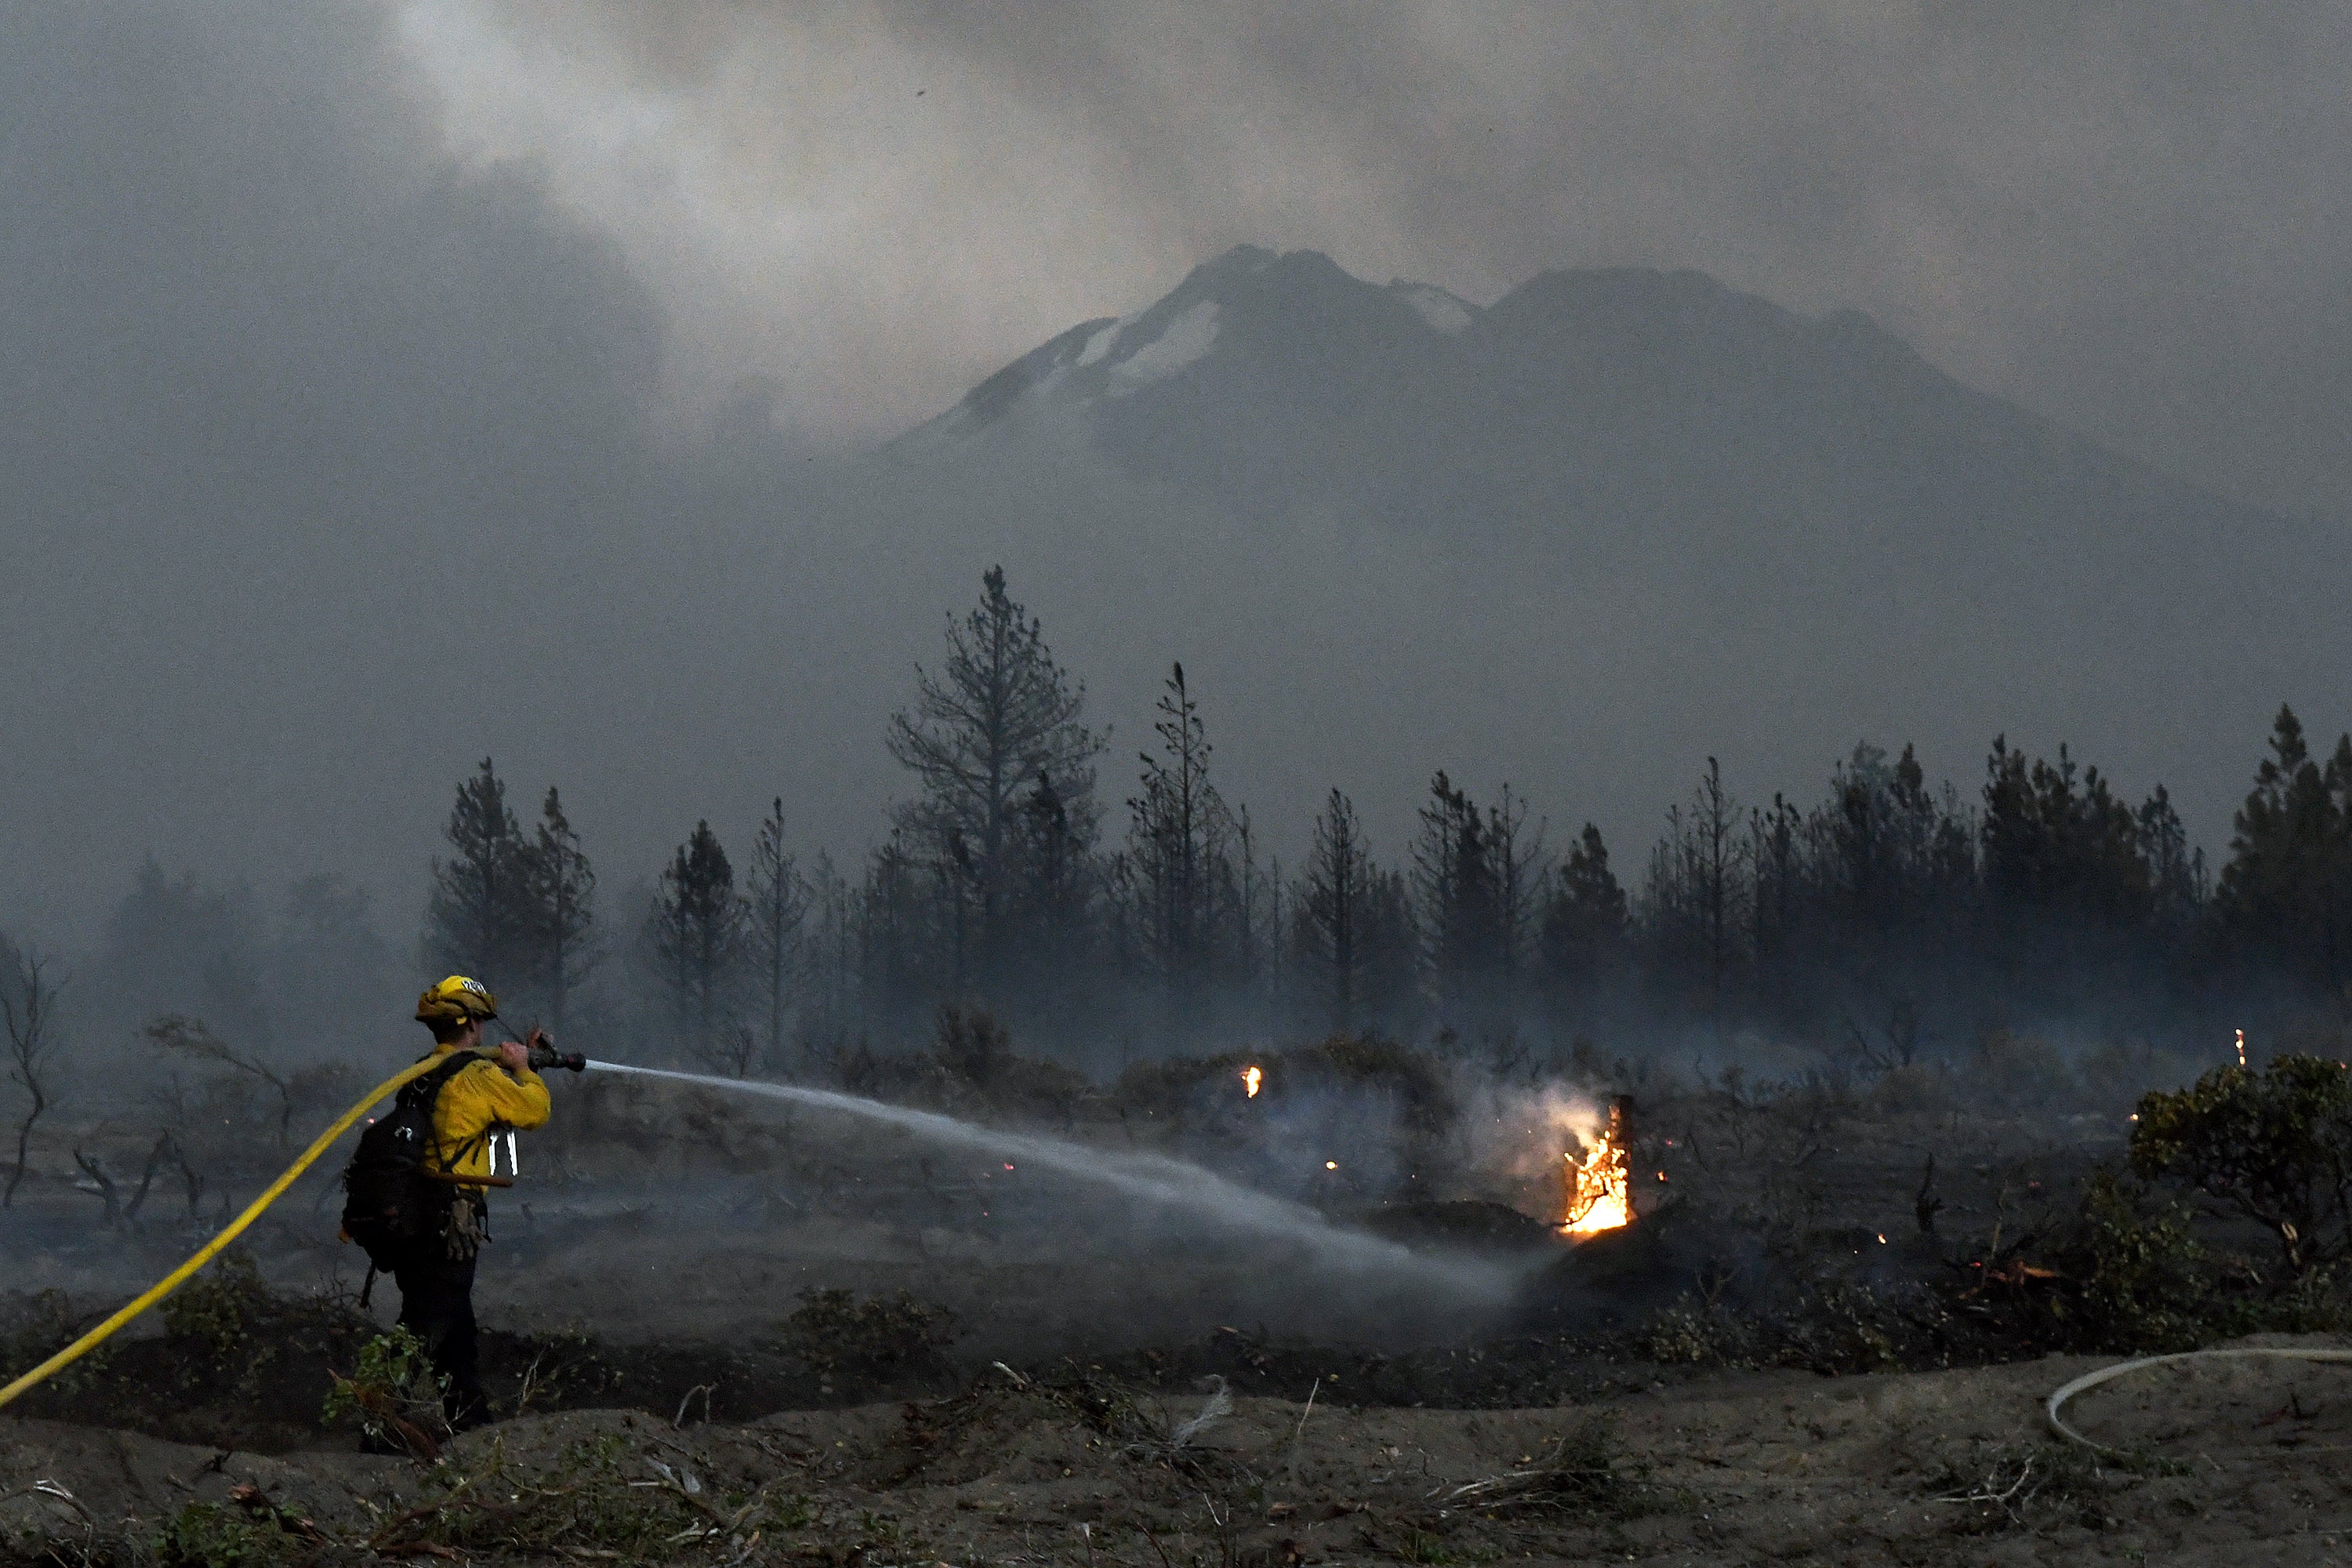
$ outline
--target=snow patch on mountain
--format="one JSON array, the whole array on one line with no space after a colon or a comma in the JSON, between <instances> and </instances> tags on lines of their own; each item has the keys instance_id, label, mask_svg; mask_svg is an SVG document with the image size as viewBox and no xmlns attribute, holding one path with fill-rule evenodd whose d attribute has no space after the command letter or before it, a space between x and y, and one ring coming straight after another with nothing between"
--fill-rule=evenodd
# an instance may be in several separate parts
<instances>
[{"instance_id":1,"label":"snow patch on mountain","mask_svg":"<svg viewBox=\"0 0 2352 1568\"><path fill-rule=\"evenodd\" d=\"M1432 329L1444 335L1454 335L1467 329L1475 320L1473 310L1464 301L1440 289L1429 285L1392 283L1411 306Z\"/></svg>"},{"instance_id":2,"label":"snow patch on mountain","mask_svg":"<svg viewBox=\"0 0 2352 1568\"><path fill-rule=\"evenodd\" d=\"M1072 363L1074 368L1081 368L1094 364L1101 360L1109 353L1114 340L1126 322L1123 318L1103 326L1087 340L1079 354Z\"/></svg>"},{"instance_id":3,"label":"snow patch on mountain","mask_svg":"<svg viewBox=\"0 0 2352 1568\"><path fill-rule=\"evenodd\" d=\"M1220 306L1213 300L1199 300L1171 320L1160 335L1110 369L1108 394L1113 397L1125 396L1143 387L1173 375L1206 355L1215 342L1219 326Z\"/></svg>"}]
</instances>

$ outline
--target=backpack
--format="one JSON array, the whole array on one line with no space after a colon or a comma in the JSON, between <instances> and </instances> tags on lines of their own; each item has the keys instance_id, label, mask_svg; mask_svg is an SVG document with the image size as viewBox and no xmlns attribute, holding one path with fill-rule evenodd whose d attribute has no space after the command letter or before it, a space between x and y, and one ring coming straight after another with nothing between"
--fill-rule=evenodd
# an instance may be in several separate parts
<instances>
[{"instance_id":1,"label":"backpack","mask_svg":"<svg viewBox=\"0 0 2352 1568\"><path fill-rule=\"evenodd\" d=\"M481 1058L474 1052L457 1052L446 1062L402 1087L391 1111L367 1125L342 1175L346 1199L341 1222L343 1235L361 1245L371 1260L371 1272L389 1272L408 1254L415 1240L436 1226L453 1197L453 1190L421 1174L423 1158L434 1141L433 1111L439 1091L453 1076Z\"/></svg>"}]
</instances>

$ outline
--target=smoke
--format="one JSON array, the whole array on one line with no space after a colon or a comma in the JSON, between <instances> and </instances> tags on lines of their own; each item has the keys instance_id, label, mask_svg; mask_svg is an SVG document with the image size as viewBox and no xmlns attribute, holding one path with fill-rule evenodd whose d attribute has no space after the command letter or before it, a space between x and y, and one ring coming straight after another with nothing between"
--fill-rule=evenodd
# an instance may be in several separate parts
<instances>
[{"instance_id":1,"label":"smoke","mask_svg":"<svg viewBox=\"0 0 2352 1568\"><path fill-rule=\"evenodd\" d=\"M1399 6L1045 4L1006 12L931 5L826 12L744 6L551 6L533 0L418 0L401 10L403 42L446 97L452 139L478 157L529 152L615 235L679 316L675 381L707 395L748 372L773 377L786 423L833 441L885 436L943 406L984 374L1076 321L1156 297L1193 262L1239 241L1325 250L1359 275L1415 277L1485 300L1547 266L1686 265L1804 310L1861 307L1955 371L2212 486L2291 510L2342 509L2352 445L2336 419L2352 329L2340 282L2352 120L2337 89L2352 36L2341 7L2084 6L2033 12L1945 5L1639 8L1424 0Z\"/></svg>"},{"instance_id":2,"label":"smoke","mask_svg":"<svg viewBox=\"0 0 2352 1568\"><path fill-rule=\"evenodd\" d=\"M1529 1084L1508 1084L1485 1073L1457 1072L1455 1092L1462 1110L1453 1136L1453 1159L1476 1186L1527 1213L1556 1223L1561 1216L1567 1203L1562 1155L1595 1143L1607 1123L1607 1110L1590 1093L1556 1079Z\"/></svg>"},{"instance_id":3,"label":"smoke","mask_svg":"<svg viewBox=\"0 0 2352 1568\"><path fill-rule=\"evenodd\" d=\"M11 205L0 236L0 647L16 678L0 685L1 920L18 938L96 958L76 1001L98 1047L167 1008L261 1020L289 1050L402 1034L420 884L456 780L491 753L525 805L559 783L604 877L606 927L625 948L645 908L636 886L704 816L740 851L758 808L782 794L797 847L829 846L850 873L905 784L879 736L948 612L999 554L1118 735L1139 729L1168 658L1184 658L1215 733L1220 784L1292 863L1313 806L1335 783L1353 791L1391 864L1433 767L1517 780L1563 828L1588 816L1608 826L1628 881L1663 807L1712 747L1749 801L1812 789L1832 744L1931 725L1930 773L1969 779L1987 731L2075 740L2138 790L2167 777L2212 843L2255 750L2253 692L2316 679L2301 636L2221 698L2201 644L2151 626L2166 654L2121 688L1975 658L1976 605L1902 605L1895 658L1798 626L1784 641L1729 649L1684 586L1524 578L1501 596L1461 551L1353 537L1323 515L1261 539L1202 499L1139 492L1093 467L961 476L951 498L905 474L815 479L768 416L834 441L889 430L1078 315L1130 308L1230 238L1324 245L1360 272L1408 271L1483 298L1542 264L1693 261L1801 306L1857 301L1996 384L2071 353L2118 397L2195 393L2147 429L2208 422L2211 367L2263 333L2179 334L2257 319L2340 374L2318 254L2333 226L2341 18L2292 10L2199 29L2186 12L2015 20L1956 11L1843 10L1696 27L1686 14L1406 7L1381 14L1040 7L979 24L955 7L863 14L467 5L110 4L26 16L0 66ZM2281 438L2339 404L2268 370L2248 418L2294 393ZM1045 1043L1103 1068L1135 1047L1088 1019ZM102 919L126 886L176 934L133 941ZM713 414L698 445L662 430L663 384ZM1140 1008L1117 1025L1160 1047ZM739 371L785 374L738 396Z\"/></svg>"}]
</instances>

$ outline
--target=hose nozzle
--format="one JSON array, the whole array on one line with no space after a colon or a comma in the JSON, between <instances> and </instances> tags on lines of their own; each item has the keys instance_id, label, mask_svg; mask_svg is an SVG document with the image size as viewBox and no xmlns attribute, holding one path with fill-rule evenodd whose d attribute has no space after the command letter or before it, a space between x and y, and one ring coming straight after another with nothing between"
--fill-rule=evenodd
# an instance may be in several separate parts
<instances>
[{"instance_id":1,"label":"hose nozzle","mask_svg":"<svg viewBox=\"0 0 2352 1568\"><path fill-rule=\"evenodd\" d=\"M551 1041L543 1040L530 1047L528 1063L533 1071L541 1071L557 1068L566 1068L576 1073L583 1072L586 1063L583 1053L575 1052L566 1053L559 1051Z\"/></svg>"}]
</instances>

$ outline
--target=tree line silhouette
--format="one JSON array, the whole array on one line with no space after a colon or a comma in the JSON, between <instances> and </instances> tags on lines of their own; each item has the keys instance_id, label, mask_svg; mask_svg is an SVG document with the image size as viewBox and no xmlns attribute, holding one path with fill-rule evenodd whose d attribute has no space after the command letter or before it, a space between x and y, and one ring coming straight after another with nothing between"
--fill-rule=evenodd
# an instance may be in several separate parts
<instances>
[{"instance_id":1,"label":"tree line silhouette","mask_svg":"<svg viewBox=\"0 0 2352 1568\"><path fill-rule=\"evenodd\" d=\"M1123 808L1099 798L1104 739L1086 722L1086 693L994 568L886 733L909 786L883 840L850 872L787 848L785 801L775 799L740 868L706 822L698 822L662 870L646 910L599 914L594 871L552 788L526 829L488 759L458 785L425 919L425 952L433 966L495 975L559 1027L592 973L635 973L654 1017L685 1052L734 1074L908 1037L943 1002L981 1004L1048 1036L1110 1034L1148 1051L1267 1029L1561 1038L1639 1018L1721 1031L1755 1027L1842 1030L1873 1058L1906 1061L1954 1020L2063 1011L2144 1030L2263 994L2281 1005L2340 1007L2352 984L2352 738L2315 758L2294 713L2282 707L2217 879L2160 785L2136 805L2063 746L2051 761L1992 742L1977 794L1930 784L1914 753L1858 743L1814 803L1741 803L1711 758L1688 797L1673 805L1631 888L1591 823L1553 849L1546 825L1508 785L1485 802L1438 772L1402 860L1375 854L1343 789L1322 802L1303 861L1286 868L1216 783L1207 721L1180 664L1171 669Z\"/></svg>"}]
</instances>

